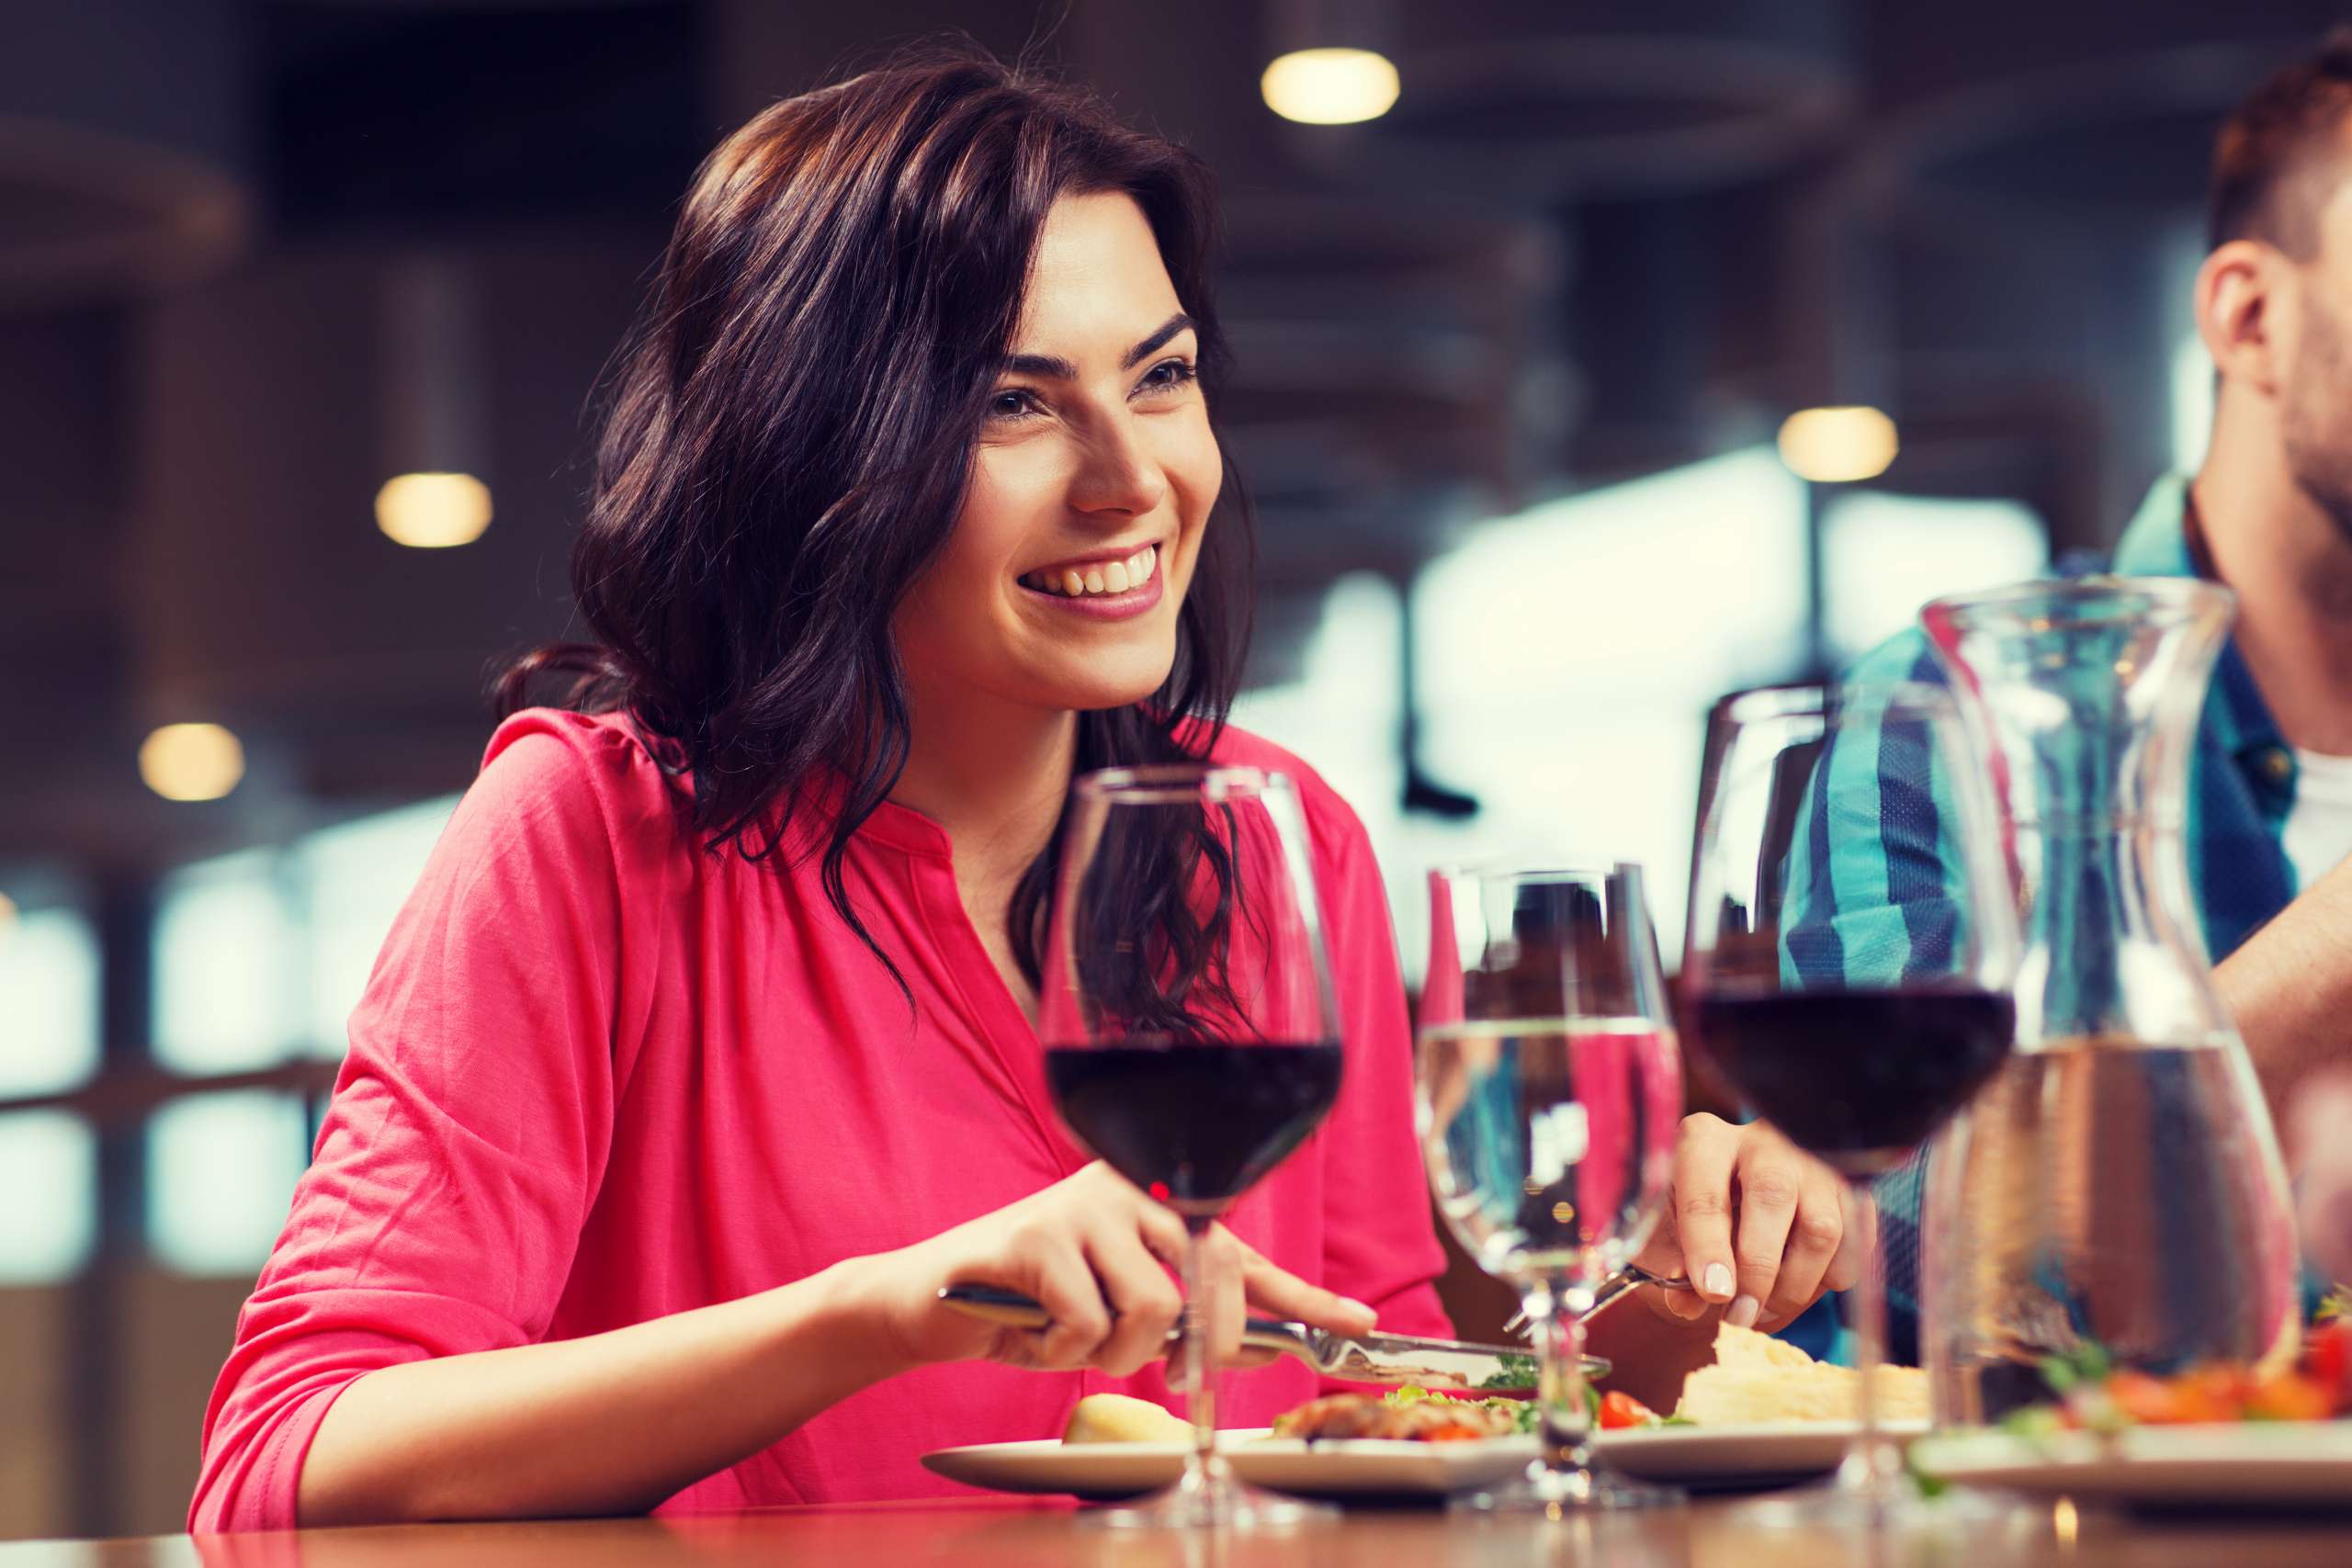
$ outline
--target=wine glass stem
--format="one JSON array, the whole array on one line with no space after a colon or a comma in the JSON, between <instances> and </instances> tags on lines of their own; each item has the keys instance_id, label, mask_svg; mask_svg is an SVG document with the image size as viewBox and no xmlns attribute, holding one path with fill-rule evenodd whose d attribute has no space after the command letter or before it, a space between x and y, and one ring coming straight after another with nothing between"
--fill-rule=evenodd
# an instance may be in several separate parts
<instances>
[{"instance_id":1,"label":"wine glass stem","mask_svg":"<svg viewBox=\"0 0 2352 1568\"><path fill-rule=\"evenodd\" d=\"M1204 1254L1207 1223L1188 1219L1183 1268L1183 1298L1184 1384L1187 1412L1193 1427L1193 1448L1187 1460L1186 1485L1193 1488L1206 1483L1215 1451L1216 1435L1216 1382L1207 1357L1208 1309L1203 1293L1206 1278Z\"/></svg>"},{"instance_id":2,"label":"wine glass stem","mask_svg":"<svg viewBox=\"0 0 2352 1568\"><path fill-rule=\"evenodd\" d=\"M1539 1408L1545 1466L1553 1471L1578 1476L1589 1475L1591 1457L1591 1410L1583 1374L1584 1315L1592 1302L1589 1289L1571 1287L1544 1289L1531 1299L1528 1309L1534 1329L1539 1359Z\"/></svg>"},{"instance_id":3,"label":"wine glass stem","mask_svg":"<svg viewBox=\"0 0 2352 1568\"><path fill-rule=\"evenodd\" d=\"M1878 1373L1883 1361L1886 1322L1884 1279L1877 1236L1872 1235L1855 1290L1853 1325L1860 1430L1838 1472L1838 1486L1854 1495L1883 1500L1895 1495L1905 1468L1902 1451L1881 1430L1877 1393ZM1857 1199L1867 1201L1870 1188L1866 1181L1854 1183ZM1855 1212L1861 1212L1865 1202L1857 1202Z\"/></svg>"}]
</instances>

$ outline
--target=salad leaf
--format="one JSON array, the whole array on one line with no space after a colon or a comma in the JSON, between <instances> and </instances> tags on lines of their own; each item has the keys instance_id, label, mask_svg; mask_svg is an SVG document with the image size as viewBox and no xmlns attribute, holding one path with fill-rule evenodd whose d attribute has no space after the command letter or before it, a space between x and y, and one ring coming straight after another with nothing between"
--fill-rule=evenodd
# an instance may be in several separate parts
<instances>
[{"instance_id":1,"label":"salad leaf","mask_svg":"<svg viewBox=\"0 0 2352 1568\"><path fill-rule=\"evenodd\" d=\"M1481 1389L1522 1389L1535 1386L1539 1369L1536 1358L1531 1355L1507 1354L1497 1358L1499 1364L1497 1371L1478 1385Z\"/></svg>"}]
</instances>

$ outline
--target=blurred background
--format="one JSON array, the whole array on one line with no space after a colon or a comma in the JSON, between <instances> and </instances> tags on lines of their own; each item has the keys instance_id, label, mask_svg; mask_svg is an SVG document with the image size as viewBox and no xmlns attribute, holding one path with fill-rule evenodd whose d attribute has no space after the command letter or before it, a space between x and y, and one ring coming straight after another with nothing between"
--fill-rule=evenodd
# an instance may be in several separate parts
<instances>
[{"instance_id":1,"label":"blurred background","mask_svg":"<svg viewBox=\"0 0 2352 1568\"><path fill-rule=\"evenodd\" d=\"M696 161L733 124L891 44L952 27L1089 82L1130 118L1186 140L1221 172L1230 227L1223 299L1240 368L1221 413L1263 516L1262 626L1240 720L1300 751L1353 801L1386 864L1408 980L1421 967L1421 869L1468 846L1575 845L1648 863L1665 948L1676 950L1704 710L1724 689L1820 670L1892 632L1930 594L2017 577L2113 537L2151 479L2199 458L2211 378L2188 316L2210 132L2231 101L2338 18L2339 6L2267 0L1985 0L1968 8L1887 0L12 0L0 9L0 1536L176 1530L192 1487L201 1409L243 1296L282 1220L373 954L489 734L483 678L499 656L567 628L566 559L594 444L589 401ZM1372 50L1319 75L1289 51Z\"/></svg>"}]
</instances>

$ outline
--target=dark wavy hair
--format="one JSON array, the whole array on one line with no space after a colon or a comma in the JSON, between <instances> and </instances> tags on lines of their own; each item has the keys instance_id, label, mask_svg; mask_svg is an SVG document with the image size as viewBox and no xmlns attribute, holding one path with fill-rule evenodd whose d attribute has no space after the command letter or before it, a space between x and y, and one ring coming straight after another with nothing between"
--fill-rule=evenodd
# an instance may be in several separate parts
<instances>
[{"instance_id":1,"label":"dark wavy hair","mask_svg":"<svg viewBox=\"0 0 2352 1568\"><path fill-rule=\"evenodd\" d=\"M690 824L707 848L759 862L820 852L826 894L844 921L888 964L849 902L842 870L854 832L890 793L909 753L910 711L890 628L899 599L945 543L959 513L986 401L1012 346L1034 250L1048 209L1063 196L1124 191L1141 208L1198 341L1200 378L1213 412L1228 359L1210 286L1216 231L1212 182L1204 164L1170 141L1125 128L1085 94L969 52L934 51L768 107L713 151L692 184L643 310L614 361L591 506L571 562L577 610L596 641L545 646L514 660L494 687L502 717L556 676L555 701L587 711L627 711L671 771L691 776ZM1255 534L1246 496L1228 461L1217 522L1205 529L1168 682L1142 704L1079 715L1078 767L1197 760L1214 744L1237 689L1248 643ZM1020 881L1011 908L1012 947L1035 983L1056 854L1050 847ZM1224 884L1214 845L1169 840L1132 867L1180 888L1204 855ZM1201 923L1221 926L1227 901L1221 895ZM1196 930L1178 932L1177 952L1198 951Z\"/></svg>"}]
</instances>

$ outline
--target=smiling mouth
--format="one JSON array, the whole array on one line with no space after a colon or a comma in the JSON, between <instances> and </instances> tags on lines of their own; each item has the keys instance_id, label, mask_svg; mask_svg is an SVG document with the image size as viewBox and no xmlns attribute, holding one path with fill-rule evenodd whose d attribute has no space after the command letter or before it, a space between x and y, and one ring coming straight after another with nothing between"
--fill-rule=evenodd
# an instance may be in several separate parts
<instances>
[{"instance_id":1,"label":"smiling mouth","mask_svg":"<svg viewBox=\"0 0 2352 1568\"><path fill-rule=\"evenodd\" d=\"M1045 593L1074 598L1129 592L1151 581L1158 568L1159 546L1148 546L1122 560L1089 563L1081 567L1046 569L1023 574L1017 580L1024 586Z\"/></svg>"}]
</instances>

